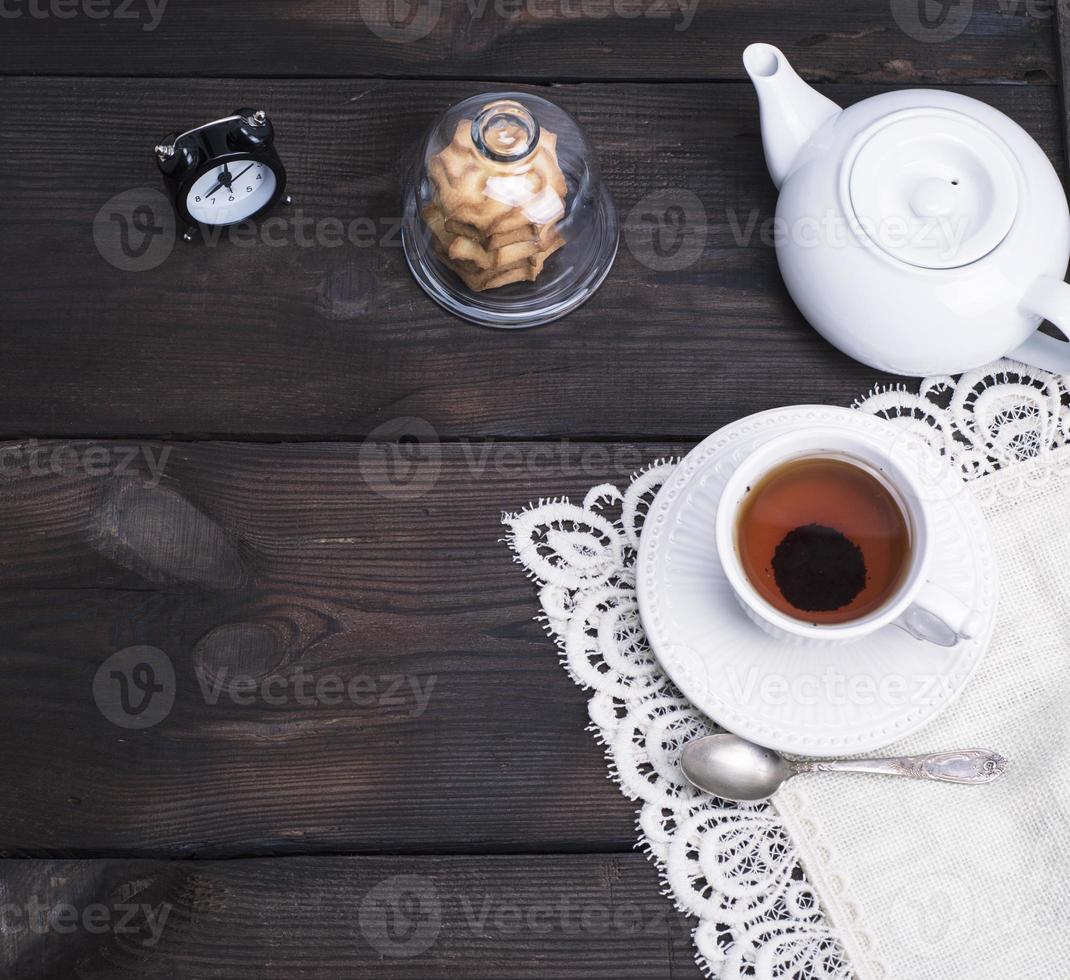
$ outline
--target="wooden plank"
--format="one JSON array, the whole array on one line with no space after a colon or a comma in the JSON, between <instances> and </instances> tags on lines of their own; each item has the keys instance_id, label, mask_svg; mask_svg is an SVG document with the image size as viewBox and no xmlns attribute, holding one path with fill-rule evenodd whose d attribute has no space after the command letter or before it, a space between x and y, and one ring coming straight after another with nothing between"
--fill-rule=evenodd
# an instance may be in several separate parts
<instances>
[{"instance_id":1,"label":"wooden plank","mask_svg":"<svg viewBox=\"0 0 1070 980\"><path fill-rule=\"evenodd\" d=\"M550 93L586 125L628 230L615 268L597 297L564 321L533 331L487 331L452 319L422 294L407 271L396 233L399 160L439 110L479 88L461 83L307 81L213 82L0 79L7 205L0 213L0 304L5 356L0 363L0 434L229 436L245 438L359 438L395 415L423 417L445 438L489 435L528 438L695 439L741 414L794 402L848 403L882 376L834 351L806 325L785 292L768 238L776 197L764 167L755 100L749 85L560 85ZM108 201L130 189L160 187L149 149L157 135L249 100L252 92L274 113L297 204L262 240L179 246L160 266L139 273L111 266L93 245L95 216L117 241L121 228ZM1009 113L1063 166L1057 93L1051 86L990 86L968 90ZM883 89L841 84L831 93L847 104ZM52 132L78 148L77 160L52 150ZM651 234L671 253L668 264L653 255Z\"/></svg>"},{"instance_id":2,"label":"wooden plank","mask_svg":"<svg viewBox=\"0 0 1070 980\"><path fill-rule=\"evenodd\" d=\"M655 869L639 855L443 858L284 858L218 862L90 861L0 861L0 904L7 922L0 934L0 972L9 980L72 977L117 980L161 976L176 980L320 980L367 977L385 980L569 978L654 980L700 978L690 943L689 922L660 894Z\"/></svg>"},{"instance_id":3,"label":"wooden plank","mask_svg":"<svg viewBox=\"0 0 1070 980\"><path fill-rule=\"evenodd\" d=\"M634 807L607 778L602 751L587 730L586 695L566 677L554 646L535 621L537 595L501 542L500 514L544 495L581 495L603 481L625 486L630 473L684 446L427 444L399 459L392 449L351 445L161 444L127 446L113 443L35 443L0 446L0 712L5 719L0 768L0 854L20 856L229 856L286 852L522 852L630 850L634 845ZM109 659L123 650L144 646L134 663ZM128 677L127 706L121 700L116 669ZM143 716L153 727L130 728Z\"/></svg>"},{"instance_id":4,"label":"wooden plank","mask_svg":"<svg viewBox=\"0 0 1070 980\"><path fill-rule=\"evenodd\" d=\"M1070 10L1064 3L1056 3L1057 31L1056 35L1057 49L1057 76L1060 84L1062 117L1062 128L1064 143L1064 159L1070 162L1070 64Z\"/></svg>"},{"instance_id":5,"label":"wooden plank","mask_svg":"<svg viewBox=\"0 0 1070 980\"><path fill-rule=\"evenodd\" d=\"M57 15L58 0L7 0L0 37L0 72L15 74L222 76L427 76L521 80L570 79L741 79L740 51L753 39L779 43L810 79L953 84L996 81L1055 81L1052 4L1019 0L947 5L933 17L915 0L859 0L849 5L818 0L796 0L788 17L782 5L762 0L425 0L399 4L394 0L322 0L314 4L259 0L255 7L212 0L112 0L94 4L98 17L87 16L82 3L63 3L65 16Z\"/></svg>"}]
</instances>

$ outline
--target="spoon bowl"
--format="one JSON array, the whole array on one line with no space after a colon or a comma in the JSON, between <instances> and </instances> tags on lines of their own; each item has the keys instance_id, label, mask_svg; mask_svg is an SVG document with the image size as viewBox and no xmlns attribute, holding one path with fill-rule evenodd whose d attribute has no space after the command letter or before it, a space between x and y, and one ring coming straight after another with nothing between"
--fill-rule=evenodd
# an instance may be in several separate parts
<instances>
[{"instance_id":1,"label":"spoon bowl","mask_svg":"<svg viewBox=\"0 0 1070 980\"><path fill-rule=\"evenodd\" d=\"M752 802L768 798L788 779L796 773L792 765L777 752L730 734L717 734L696 739L686 744L681 755L681 765L686 778L698 788L719 797L739 802Z\"/></svg>"}]
</instances>

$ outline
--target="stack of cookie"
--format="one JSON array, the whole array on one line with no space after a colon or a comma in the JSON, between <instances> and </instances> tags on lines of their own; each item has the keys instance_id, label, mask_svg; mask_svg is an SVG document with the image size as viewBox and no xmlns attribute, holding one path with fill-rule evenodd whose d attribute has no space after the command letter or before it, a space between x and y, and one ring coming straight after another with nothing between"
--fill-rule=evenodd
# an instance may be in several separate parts
<instances>
[{"instance_id":1,"label":"stack of cookie","mask_svg":"<svg viewBox=\"0 0 1070 980\"><path fill-rule=\"evenodd\" d=\"M450 144L430 159L428 173L435 190L433 201L420 212L436 239L436 249L443 261L476 293L523 281L534 282L542 272L546 260L565 243L556 226L564 215L567 186L556 155L557 135L544 129L536 133L537 144L525 154L528 131L503 123L483 131L481 148L473 141L472 120L460 120ZM510 162L500 162L503 158L518 157ZM481 118L495 105L484 108Z\"/></svg>"}]
</instances>

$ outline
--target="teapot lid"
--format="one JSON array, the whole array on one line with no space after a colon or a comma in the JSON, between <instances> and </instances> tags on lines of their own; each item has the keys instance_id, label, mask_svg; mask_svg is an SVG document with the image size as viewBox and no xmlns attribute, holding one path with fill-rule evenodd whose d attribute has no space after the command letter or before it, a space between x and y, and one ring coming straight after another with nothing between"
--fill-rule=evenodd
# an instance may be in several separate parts
<instances>
[{"instance_id":1,"label":"teapot lid","mask_svg":"<svg viewBox=\"0 0 1070 980\"><path fill-rule=\"evenodd\" d=\"M1019 165L1009 147L993 130L968 115L952 110L925 107L896 112L882 118L858 136L849 150L841 181L844 208L854 231L895 259L919 268L946 269L961 267L981 259L1000 245L1011 229L1019 208Z\"/></svg>"}]
</instances>

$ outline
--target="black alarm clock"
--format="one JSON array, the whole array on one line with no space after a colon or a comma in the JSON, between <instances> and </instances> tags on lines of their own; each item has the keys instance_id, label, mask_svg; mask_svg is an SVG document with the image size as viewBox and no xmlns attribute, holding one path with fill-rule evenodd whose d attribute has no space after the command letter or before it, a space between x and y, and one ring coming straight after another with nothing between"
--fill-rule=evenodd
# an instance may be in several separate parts
<instances>
[{"instance_id":1,"label":"black alarm clock","mask_svg":"<svg viewBox=\"0 0 1070 980\"><path fill-rule=\"evenodd\" d=\"M187 227L186 239L192 238L192 229L222 228L250 220L269 210L285 193L286 171L274 147L274 128L263 110L237 109L232 115L187 131L168 135L155 147L155 157L169 190L179 221Z\"/></svg>"}]
</instances>

